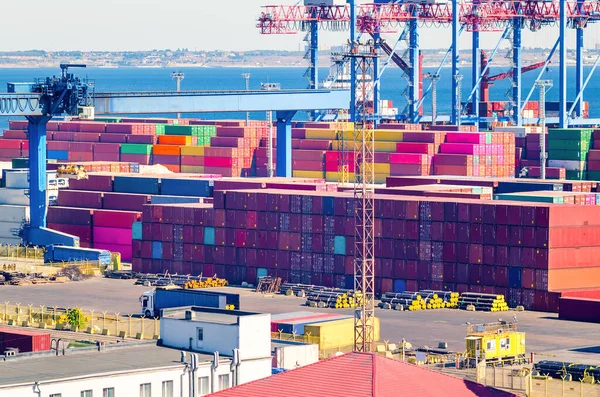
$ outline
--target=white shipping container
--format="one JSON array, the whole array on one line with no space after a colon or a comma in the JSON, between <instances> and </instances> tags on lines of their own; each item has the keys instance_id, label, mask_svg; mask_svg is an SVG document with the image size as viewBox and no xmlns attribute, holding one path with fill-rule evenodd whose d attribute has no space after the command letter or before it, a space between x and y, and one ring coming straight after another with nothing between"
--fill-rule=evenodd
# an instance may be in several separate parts
<instances>
[{"instance_id":1,"label":"white shipping container","mask_svg":"<svg viewBox=\"0 0 600 397\"><path fill-rule=\"evenodd\" d=\"M515 136L519 138L525 138L528 132L528 127L519 127L513 126L515 127L495 127L494 130L496 132L511 132L515 133Z\"/></svg>"},{"instance_id":2,"label":"white shipping container","mask_svg":"<svg viewBox=\"0 0 600 397\"><path fill-rule=\"evenodd\" d=\"M16 231L21 229L21 222L0 222L0 238L16 238L15 233Z\"/></svg>"},{"instance_id":3,"label":"white shipping container","mask_svg":"<svg viewBox=\"0 0 600 397\"><path fill-rule=\"evenodd\" d=\"M27 206L0 205L0 222L20 222L25 219L29 221L29 207Z\"/></svg>"},{"instance_id":4,"label":"white shipping container","mask_svg":"<svg viewBox=\"0 0 600 397\"><path fill-rule=\"evenodd\" d=\"M587 162L583 161L571 160L548 160L549 167L564 168L570 171L583 171L587 170Z\"/></svg>"},{"instance_id":5,"label":"white shipping container","mask_svg":"<svg viewBox=\"0 0 600 397\"><path fill-rule=\"evenodd\" d=\"M6 205L27 206L30 204L29 197L24 194L29 189L20 189L0 188L0 205ZM58 195L58 189L54 188L47 190L47 202L56 202Z\"/></svg>"},{"instance_id":6,"label":"white shipping container","mask_svg":"<svg viewBox=\"0 0 600 397\"><path fill-rule=\"evenodd\" d=\"M22 239L17 237L7 238L0 237L0 244L7 245L22 245Z\"/></svg>"},{"instance_id":7,"label":"white shipping container","mask_svg":"<svg viewBox=\"0 0 600 397\"><path fill-rule=\"evenodd\" d=\"M28 174L28 170L8 170L5 174L5 187L9 188L20 189L25 189L29 187ZM54 187L55 189L58 185L57 184L56 171L48 171L47 176L47 184L48 188Z\"/></svg>"}]
</instances>

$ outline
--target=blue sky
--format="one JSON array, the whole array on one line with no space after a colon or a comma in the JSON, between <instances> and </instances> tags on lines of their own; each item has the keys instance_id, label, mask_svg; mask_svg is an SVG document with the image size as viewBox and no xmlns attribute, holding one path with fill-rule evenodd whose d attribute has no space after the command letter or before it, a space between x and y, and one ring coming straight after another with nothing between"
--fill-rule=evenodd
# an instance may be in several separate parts
<instances>
[{"instance_id":1,"label":"blue sky","mask_svg":"<svg viewBox=\"0 0 600 397\"><path fill-rule=\"evenodd\" d=\"M302 43L303 34L279 36L261 36L255 26L262 4L295 4L294 0L86 0L6 0L2 6L2 28L5 39L0 44L0 51L35 49L50 50L136 50L185 48L203 50L299 49ZM434 48L447 47L450 43L450 29L430 29L421 30L420 40L423 48ZM557 35L557 28L549 28L535 34L525 33L524 46L552 47ZM324 32L321 43L326 46L345 43L347 35ZM483 47L493 47L500 33L485 33L482 38ZM595 25L586 36L586 44L591 46L597 42L598 29ZM463 48L469 48L470 35L466 33L460 42ZM569 39L574 43L574 36L570 34ZM387 36L388 41L392 41L394 36Z\"/></svg>"}]
</instances>

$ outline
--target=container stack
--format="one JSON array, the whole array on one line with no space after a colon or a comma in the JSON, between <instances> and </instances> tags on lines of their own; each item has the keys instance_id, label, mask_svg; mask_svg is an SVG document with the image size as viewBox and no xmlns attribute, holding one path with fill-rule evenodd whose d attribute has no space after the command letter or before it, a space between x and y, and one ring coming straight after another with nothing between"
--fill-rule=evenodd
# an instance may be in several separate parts
<instances>
[{"instance_id":1,"label":"container stack","mask_svg":"<svg viewBox=\"0 0 600 397\"><path fill-rule=\"evenodd\" d=\"M600 227L600 206L558 206L553 204L398 196L385 195L376 197L376 274L375 293L433 290L495 294L506 296L510 307L519 305L546 311L556 310L558 295L554 291L579 287L595 288L600 286L600 278L593 266L593 257L600 247L591 237ZM353 288L353 206L351 193L314 193L298 190L265 189L241 191L228 190L215 195L214 207L190 204L185 210L194 214L185 217L198 237L190 244L196 255L176 264L169 259L152 257L152 247L165 241L153 236L141 241L147 248L138 256L134 255L134 267L159 266L152 272L173 271L172 266L185 266L199 273L208 266L211 271L224 276L231 284L256 283L258 274L281 277L283 281L349 289ZM144 206L144 228L161 228L160 214L170 206Z\"/></svg>"},{"instance_id":2,"label":"container stack","mask_svg":"<svg viewBox=\"0 0 600 397\"><path fill-rule=\"evenodd\" d=\"M22 241L18 234L22 227L24 222L29 221L29 206L0 205L0 244L9 245L20 245Z\"/></svg>"},{"instance_id":3,"label":"container stack","mask_svg":"<svg viewBox=\"0 0 600 397\"><path fill-rule=\"evenodd\" d=\"M575 128L565 129L555 128L548 131L548 165L551 167L566 168L566 179L575 180L585 180L586 178L588 153L592 146L593 129Z\"/></svg>"}]
</instances>

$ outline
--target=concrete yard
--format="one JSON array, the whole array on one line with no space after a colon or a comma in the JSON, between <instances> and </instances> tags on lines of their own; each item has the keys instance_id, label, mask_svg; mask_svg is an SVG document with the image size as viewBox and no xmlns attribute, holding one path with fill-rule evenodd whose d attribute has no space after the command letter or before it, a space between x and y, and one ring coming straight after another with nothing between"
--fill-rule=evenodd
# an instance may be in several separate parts
<instances>
[{"instance_id":1,"label":"concrete yard","mask_svg":"<svg viewBox=\"0 0 600 397\"><path fill-rule=\"evenodd\" d=\"M574 322L559 320L557 314L533 312L504 312L500 313L470 312L460 310L446 309L412 312L401 312L377 309L376 314L381 320L381 328L382 339L397 343L403 338L417 346L427 345L435 348L440 341L446 341L450 350L461 351L465 350L464 339L467 322L474 323L492 322L500 318L510 321L516 314L521 330L527 333L527 351L531 352L551 354L557 356L538 356L539 359L574 361L596 364L600 364L600 345L600 328L597 324ZM95 278L86 281L61 284L50 284L15 287L9 286L0 286L0 304L4 302L50 306L69 307L78 306L87 310L140 314L139 295L151 288L133 285L134 280L117 280L101 278ZM276 313L299 311L329 312L352 315L353 309L312 309L303 305L304 299L279 295L264 297L248 289L227 287L213 289L241 294L241 306L243 310Z\"/></svg>"}]
</instances>

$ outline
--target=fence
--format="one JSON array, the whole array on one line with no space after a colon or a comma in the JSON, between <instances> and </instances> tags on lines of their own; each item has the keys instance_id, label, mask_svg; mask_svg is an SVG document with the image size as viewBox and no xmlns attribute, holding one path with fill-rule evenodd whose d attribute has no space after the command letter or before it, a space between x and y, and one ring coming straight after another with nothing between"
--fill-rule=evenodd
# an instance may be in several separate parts
<instances>
[{"instance_id":1,"label":"fence","mask_svg":"<svg viewBox=\"0 0 600 397\"><path fill-rule=\"evenodd\" d=\"M8 245L0 244L0 259L15 259L38 260L43 260L44 256L44 249L40 247L28 247L13 245Z\"/></svg>"},{"instance_id":2,"label":"fence","mask_svg":"<svg viewBox=\"0 0 600 397\"><path fill-rule=\"evenodd\" d=\"M577 381L578 380L572 381L542 377L535 377L531 379L531 390L528 397L600 397L600 384L597 383L593 384Z\"/></svg>"},{"instance_id":3,"label":"fence","mask_svg":"<svg viewBox=\"0 0 600 397\"><path fill-rule=\"evenodd\" d=\"M109 336L115 336L123 338L150 339L158 339L160 335L160 324L159 320L120 314L90 310L82 310L85 318L84 325L81 329L71 329L70 325L62 321L61 316L65 315L71 308L64 308L28 305L17 303L4 302L4 304L0 304L0 324L61 330L70 330L92 334L99 334Z\"/></svg>"}]
</instances>

